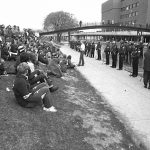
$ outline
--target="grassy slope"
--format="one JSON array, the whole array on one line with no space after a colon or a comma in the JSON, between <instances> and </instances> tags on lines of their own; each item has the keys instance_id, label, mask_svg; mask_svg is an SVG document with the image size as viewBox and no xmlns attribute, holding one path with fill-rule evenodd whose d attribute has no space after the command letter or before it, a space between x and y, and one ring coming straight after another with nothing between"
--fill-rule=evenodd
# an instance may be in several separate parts
<instances>
[{"instance_id":1,"label":"grassy slope","mask_svg":"<svg viewBox=\"0 0 150 150\"><path fill-rule=\"evenodd\" d=\"M0 146L0 150L67 150L110 150L127 150L129 149L134 150L138 150L138 149L131 140L123 125L117 120L114 114L113 114L102 100L100 96L96 94L96 92L80 74L80 73L76 71L70 70L63 79L52 78L54 84L59 86L59 90L51 94L54 104L59 111L56 113L48 113L43 111L41 107L37 107L32 109L28 109L20 107L15 101L12 91L6 91L6 87L9 87L11 89L14 78L14 76L10 75L7 77L2 77L0 80Z\"/></svg>"}]
</instances>

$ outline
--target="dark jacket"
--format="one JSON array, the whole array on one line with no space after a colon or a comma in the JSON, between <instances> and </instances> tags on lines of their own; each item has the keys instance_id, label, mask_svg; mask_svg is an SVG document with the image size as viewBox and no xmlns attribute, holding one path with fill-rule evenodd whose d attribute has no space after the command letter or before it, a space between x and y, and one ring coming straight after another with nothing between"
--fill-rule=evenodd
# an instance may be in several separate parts
<instances>
[{"instance_id":1,"label":"dark jacket","mask_svg":"<svg viewBox=\"0 0 150 150\"><path fill-rule=\"evenodd\" d=\"M16 75L16 76L13 88L14 94L16 99L18 103L19 104L24 107L29 103L28 100L27 98L26 100L22 97L30 93L31 92L30 85L27 78L25 76L21 75Z\"/></svg>"},{"instance_id":2,"label":"dark jacket","mask_svg":"<svg viewBox=\"0 0 150 150\"><path fill-rule=\"evenodd\" d=\"M144 54L144 64L143 69L146 71L150 71L150 50L147 50Z\"/></svg>"}]
</instances>

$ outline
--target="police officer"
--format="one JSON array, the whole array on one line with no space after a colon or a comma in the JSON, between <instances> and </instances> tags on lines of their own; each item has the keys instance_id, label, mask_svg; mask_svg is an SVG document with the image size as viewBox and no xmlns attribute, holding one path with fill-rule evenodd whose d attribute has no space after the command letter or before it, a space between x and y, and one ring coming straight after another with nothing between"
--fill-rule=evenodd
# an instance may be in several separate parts
<instances>
[{"instance_id":1,"label":"police officer","mask_svg":"<svg viewBox=\"0 0 150 150\"><path fill-rule=\"evenodd\" d=\"M110 46L108 42L104 51L106 56L106 65L109 65L109 60L110 50Z\"/></svg>"},{"instance_id":2,"label":"police officer","mask_svg":"<svg viewBox=\"0 0 150 150\"><path fill-rule=\"evenodd\" d=\"M140 51L138 45L136 45L135 48L134 47L132 54L131 52L132 62L132 67L133 71L131 75L133 77L137 77L138 73L138 65L139 61Z\"/></svg>"},{"instance_id":3,"label":"police officer","mask_svg":"<svg viewBox=\"0 0 150 150\"><path fill-rule=\"evenodd\" d=\"M112 59L112 66L110 67L115 68L116 68L117 60L118 49L115 41L113 41L112 45L113 43L111 51Z\"/></svg>"},{"instance_id":4,"label":"police officer","mask_svg":"<svg viewBox=\"0 0 150 150\"><path fill-rule=\"evenodd\" d=\"M96 47L98 57L97 60L101 60L101 45L99 41Z\"/></svg>"},{"instance_id":5,"label":"police officer","mask_svg":"<svg viewBox=\"0 0 150 150\"><path fill-rule=\"evenodd\" d=\"M125 47L124 43L121 43L121 45L119 51L119 69L117 70L122 70L123 68L123 63L125 55Z\"/></svg>"},{"instance_id":6,"label":"police officer","mask_svg":"<svg viewBox=\"0 0 150 150\"><path fill-rule=\"evenodd\" d=\"M95 44L96 43L92 42L91 51L91 57L94 58L95 48Z\"/></svg>"}]
</instances>

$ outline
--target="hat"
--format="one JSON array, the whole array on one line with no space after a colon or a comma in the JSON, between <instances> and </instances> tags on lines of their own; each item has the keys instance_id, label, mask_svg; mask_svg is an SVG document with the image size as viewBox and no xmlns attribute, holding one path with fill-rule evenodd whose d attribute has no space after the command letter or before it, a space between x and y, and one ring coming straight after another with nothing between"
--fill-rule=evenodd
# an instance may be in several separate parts
<instances>
[{"instance_id":1,"label":"hat","mask_svg":"<svg viewBox=\"0 0 150 150\"><path fill-rule=\"evenodd\" d=\"M17 67L17 72L21 74L23 74L29 69L29 65L25 62L20 63Z\"/></svg>"},{"instance_id":2,"label":"hat","mask_svg":"<svg viewBox=\"0 0 150 150\"><path fill-rule=\"evenodd\" d=\"M20 46L19 45L18 50L20 53L24 51L25 51L25 47L24 46Z\"/></svg>"}]
</instances>

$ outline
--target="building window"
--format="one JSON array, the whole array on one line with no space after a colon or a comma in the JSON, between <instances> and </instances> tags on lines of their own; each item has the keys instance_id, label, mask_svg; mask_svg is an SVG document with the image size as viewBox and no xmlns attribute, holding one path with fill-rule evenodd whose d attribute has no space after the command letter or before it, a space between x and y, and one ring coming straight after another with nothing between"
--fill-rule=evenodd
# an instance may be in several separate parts
<instances>
[{"instance_id":1,"label":"building window","mask_svg":"<svg viewBox=\"0 0 150 150\"><path fill-rule=\"evenodd\" d=\"M129 10L129 7L127 5L126 10Z\"/></svg>"},{"instance_id":2,"label":"building window","mask_svg":"<svg viewBox=\"0 0 150 150\"><path fill-rule=\"evenodd\" d=\"M137 2L136 5L137 8L139 6L139 2Z\"/></svg>"},{"instance_id":3,"label":"building window","mask_svg":"<svg viewBox=\"0 0 150 150\"><path fill-rule=\"evenodd\" d=\"M135 16L139 15L138 14L137 10L135 13Z\"/></svg>"}]
</instances>

